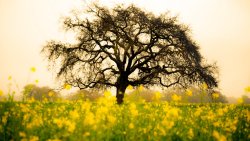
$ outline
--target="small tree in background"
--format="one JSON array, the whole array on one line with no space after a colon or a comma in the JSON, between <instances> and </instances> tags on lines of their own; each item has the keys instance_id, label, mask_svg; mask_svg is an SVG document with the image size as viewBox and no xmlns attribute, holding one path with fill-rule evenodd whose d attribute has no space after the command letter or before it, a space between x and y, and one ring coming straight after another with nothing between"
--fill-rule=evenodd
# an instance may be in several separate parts
<instances>
[{"instance_id":1,"label":"small tree in background","mask_svg":"<svg viewBox=\"0 0 250 141\"><path fill-rule=\"evenodd\" d=\"M248 104L250 104L250 98L246 95L242 95L242 97L241 97L243 101L243 103Z\"/></svg>"},{"instance_id":2,"label":"small tree in background","mask_svg":"<svg viewBox=\"0 0 250 141\"><path fill-rule=\"evenodd\" d=\"M23 100L33 99L35 100L42 101L46 99L46 100L50 101L54 101L60 98L60 97L59 93L56 92L52 89L48 87L39 87L33 84L29 84L25 86L24 85L23 94Z\"/></svg>"},{"instance_id":3,"label":"small tree in background","mask_svg":"<svg viewBox=\"0 0 250 141\"><path fill-rule=\"evenodd\" d=\"M56 75L65 82L81 89L92 88L97 88L116 87L116 93L117 103L122 103L127 85L136 86L142 85L147 86L157 86L166 87L177 86L186 87L191 84L197 84L206 83L210 88L217 87L217 81L214 74L216 66L205 63L199 51L199 46L192 40L187 26L179 23L176 17L170 17L169 14L163 14L159 16L144 11L133 5L126 7L120 6L110 9L96 5L87 10L84 14L78 13L71 17L66 17L64 21L65 29L75 31L77 42L72 44L58 41L50 41L44 46L43 51L51 62L57 64L60 68Z\"/></svg>"},{"instance_id":4,"label":"small tree in background","mask_svg":"<svg viewBox=\"0 0 250 141\"><path fill-rule=\"evenodd\" d=\"M164 92L165 96L164 98L169 101L170 101L173 94L175 94L182 97L182 102L195 103L227 103L227 99L226 98L221 92L209 89L207 89L203 87L189 87L189 88L185 90L179 89L173 89L172 91Z\"/></svg>"},{"instance_id":5,"label":"small tree in background","mask_svg":"<svg viewBox=\"0 0 250 141\"><path fill-rule=\"evenodd\" d=\"M80 90L76 92L71 94L70 95L66 97L66 99L75 101L78 100L84 100L84 101L86 100L95 101L99 98L103 96L103 93L104 92L95 90L93 91L84 90Z\"/></svg>"}]
</instances>

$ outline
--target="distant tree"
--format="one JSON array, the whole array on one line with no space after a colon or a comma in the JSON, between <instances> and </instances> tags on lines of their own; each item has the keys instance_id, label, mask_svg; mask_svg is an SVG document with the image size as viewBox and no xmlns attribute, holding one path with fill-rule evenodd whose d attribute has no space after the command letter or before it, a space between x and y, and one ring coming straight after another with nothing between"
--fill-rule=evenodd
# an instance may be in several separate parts
<instances>
[{"instance_id":1,"label":"distant tree","mask_svg":"<svg viewBox=\"0 0 250 141\"><path fill-rule=\"evenodd\" d=\"M41 101L45 99L50 100L48 101L53 101L57 100L60 96L59 97L59 93L56 92L52 89L48 87L39 87L33 84L29 84L25 86L24 85L23 92L23 100L25 100L29 99L34 98L34 100Z\"/></svg>"},{"instance_id":2,"label":"distant tree","mask_svg":"<svg viewBox=\"0 0 250 141\"><path fill-rule=\"evenodd\" d=\"M218 91L213 91L213 93L210 93L208 96L210 97L208 98L212 100L212 102L219 103L228 103L227 97L220 92Z\"/></svg>"},{"instance_id":3,"label":"distant tree","mask_svg":"<svg viewBox=\"0 0 250 141\"><path fill-rule=\"evenodd\" d=\"M86 100L95 101L99 98L103 96L103 92L98 91L94 90L95 91L84 90L80 90L76 92L71 94L70 95L66 97L66 99L71 100Z\"/></svg>"},{"instance_id":4,"label":"distant tree","mask_svg":"<svg viewBox=\"0 0 250 141\"><path fill-rule=\"evenodd\" d=\"M151 90L147 89L140 90L136 89L132 91L127 94L125 98L127 98L125 99L130 101L137 102L139 101L140 103L141 101L150 102L154 101L154 98L156 91Z\"/></svg>"},{"instance_id":5,"label":"distant tree","mask_svg":"<svg viewBox=\"0 0 250 141\"><path fill-rule=\"evenodd\" d=\"M237 102L237 98L233 97L226 97L227 100L229 104L236 104Z\"/></svg>"},{"instance_id":6,"label":"distant tree","mask_svg":"<svg viewBox=\"0 0 250 141\"><path fill-rule=\"evenodd\" d=\"M0 101L5 101L7 99L5 95L1 95L0 97Z\"/></svg>"},{"instance_id":7,"label":"distant tree","mask_svg":"<svg viewBox=\"0 0 250 141\"><path fill-rule=\"evenodd\" d=\"M94 88L115 87L117 102L119 104L123 102L125 90L128 85L137 86L142 85L147 86L160 86L164 87L179 86L185 87L191 84L199 84L205 82L211 88L217 86L217 81L214 74L215 65L205 64L201 55L197 44L191 39L188 27L178 22L176 17L171 17L167 14L156 16L151 13L146 12L133 5L127 7L121 6L117 6L113 9L109 9L95 5L84 13L89 16L84 16L80 13L73 15L75 16L65 18L64 23L65 29L75 31L77 42L72 44L58 41L50 41L43 48L42 52L46 54L50 62L56 63L60 68L56 75L65 82L81 89L90 88Z\"/></svg>"},{"instance_id":8,"label":"distant tree","mask_svg":"<svg viewBox=\"0 0 250 141\"><path fill-rule=\"evenodd\" d=\"M213 90L208 89L206 90L201 89L203 88L195 87L190 87L189 89L191 92L191 94L187 94L187 91L184 89L173 89L166 91L163 92L163 96L162 100L171 101L172 101L172 97L173 95L177 95L181 97L181 102L196 103L228 103L227 98L221 92Z\"/></svg>"},{"instance_id":9,"label":"distant tree","mask_svg":"<svg viewBox=\"0 0 250 141\"><path fill-rule=\"evenodd\" d=\"M246 95L242 95L243 103L248 104L250 104L250 98Z\"/></svg>"}]
</instances>

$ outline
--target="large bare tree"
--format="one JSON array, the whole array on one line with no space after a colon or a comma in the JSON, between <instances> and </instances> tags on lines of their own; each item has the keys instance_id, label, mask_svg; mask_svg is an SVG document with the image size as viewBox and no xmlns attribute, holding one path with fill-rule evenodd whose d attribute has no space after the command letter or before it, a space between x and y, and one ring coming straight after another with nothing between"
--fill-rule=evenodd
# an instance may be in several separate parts
<instances>
[{"instance_id":1,"label":"large bare tree","mask_svg":"<svg viewBox=\"0 0 250 141\"><path fill-rule=\"evenodd\" d=\"M116 87L117 91L116 95L118 104L122 103L125 91L128 85L136 86L140 85L151 86L161 86L165 87L176 86L180 86L185 87L191 84L196 84L205 83L210 87L217 87L217 81L214 74L215 65L205 64L197 45L190 37L188 26L178 23L177 17L172 17L167 14L163 14L159 16L144 11L133 5L126 7L120 6L110 9L96 5L86 11L89 16L84 17L79 14L65 18L64 23L66 30L73 30L76 34L77 43L72 44L55 41L50 41L44 46L43 51L51 62L59 64L60 68L56 75L65 82L81 89L89 88L112 87Z\"/></svg>"}]
</instances>

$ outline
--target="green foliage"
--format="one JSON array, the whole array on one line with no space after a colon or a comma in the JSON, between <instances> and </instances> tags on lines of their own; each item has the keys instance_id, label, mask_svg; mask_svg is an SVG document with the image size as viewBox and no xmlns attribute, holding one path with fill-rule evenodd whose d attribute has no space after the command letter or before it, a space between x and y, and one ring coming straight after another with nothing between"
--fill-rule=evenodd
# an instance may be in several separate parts
<instances>
[{"instance_id":1,"label":"green foliage","mask_svg":"<svg viewBox=\"0 0 250 141\"><path fill-rule=\"evenodd\" d=\"M33 99L39 101L45 100L54 101L60 98L59 93L56 92L52 89L48 87L39 87L34 84L30 84L26 85L23 89L23 100Z\"/></svg>"}]
</instances>

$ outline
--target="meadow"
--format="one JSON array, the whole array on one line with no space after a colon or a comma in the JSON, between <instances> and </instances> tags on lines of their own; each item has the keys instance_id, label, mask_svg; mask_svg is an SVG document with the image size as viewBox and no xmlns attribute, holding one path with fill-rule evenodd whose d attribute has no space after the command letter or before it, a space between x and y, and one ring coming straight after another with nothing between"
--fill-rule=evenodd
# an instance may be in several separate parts
<instances>
[{"instance_id":1,"label":"meadow","mask_svg":"<svg viewBox=\"0 0 250 141\"><path fill-rule=\"evenodd\" d=\"M31 141L53 141L66 140L73 141L78 140L85 141L108 140L135 140L139 141L150 140L182 140L186 141L191 140L215 140L222 141L241 140L243 141L250 140L250 106L245 104L221 104L217 103L203 104L194 104L171 102L130 102L128 101L121 105L117 105L113 96L106 92L104 96L95 102L85 101L61 101L53 102L45 101L39 102L31 100L21 102L5 101L0 103L0 141L14 140Z\"/></svg>"},{"instance_id":2,"label":"meadow","mask_svg":"<svg viewBox=\"0 0 250 141\"><path fill-rule=\"evenodd\" d=\"M158 92L153 93L151 102L136 97L140 90L143 94L149 91L142 91L142 86L135 90L135 95L125 97L125 102L121 105L116 104L116 99L110 91L106 91L99 97L95 100L82 99L80 98L68 100L60 98L52 99L57 95L52 91L48 92L47 96L40 100L36 100L33 96L17 101L14 100L15 91L10 88L9 95L0 101L0 141L77 141L99 141L103 140L126 141L143 141L147 140L152 141L189 141L194 140L201 141L205 140L212 141L243 141L250 140L250 105L243 102L243 99L239 99L238 104L217 103L216 100L202 103L189 103L187 98L195 94L194 92L188 89L181 95L173 94L170 101L161 101L162 93ZM27 91L23 91L24 95L33 91L38 87L28 87ZM208 88L203 84L201 96L206 95L205 90ZM218 99L219 95L215 93L211 95L214 99ZM71 89L71 85L65 85L64 89L68 90ZM246 92L250 93L250 87L246 87ZM3 91L0 90L0 98L3 97ZM34 67L30 71L35 72ZM8 77L9 81L11 81L11 77ZM134 89L129 86L128 89Z\"/></svg>"}]
</instances>

